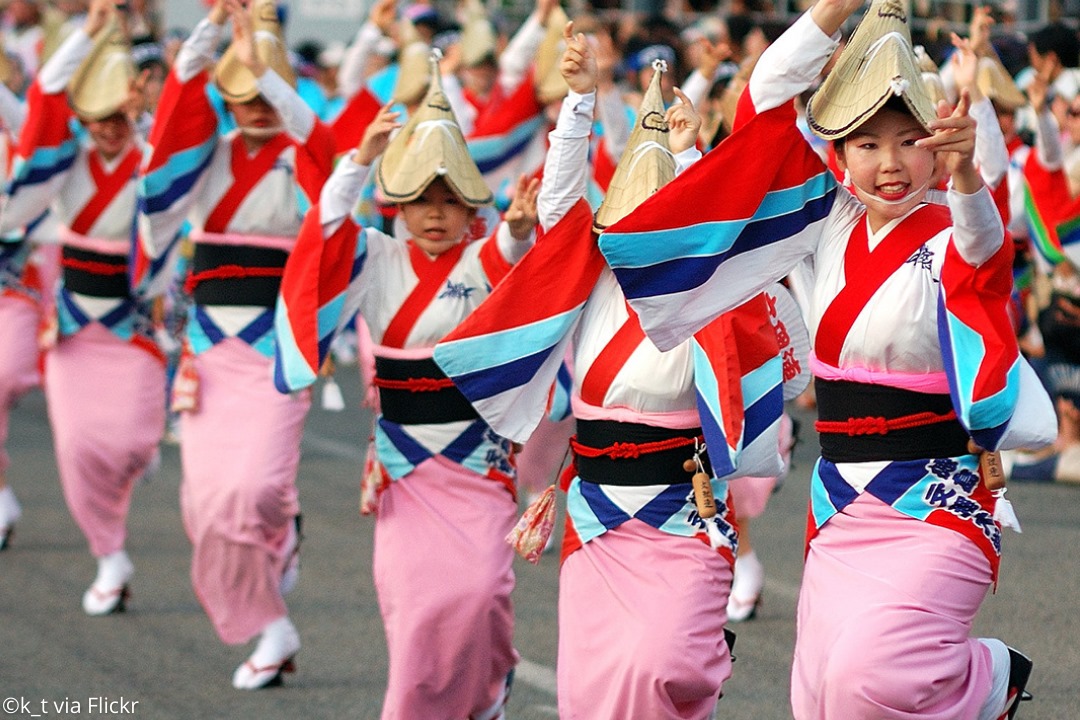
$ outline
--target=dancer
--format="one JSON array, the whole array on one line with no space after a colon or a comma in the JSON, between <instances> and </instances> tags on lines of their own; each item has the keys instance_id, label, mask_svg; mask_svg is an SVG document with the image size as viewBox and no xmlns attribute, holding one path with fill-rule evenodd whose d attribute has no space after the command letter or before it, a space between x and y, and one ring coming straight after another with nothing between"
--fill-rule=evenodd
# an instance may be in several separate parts
<instances>
[{"instance_id":1,"label":"dancer","mask_svg":"<svg viewBox=\"0 0 1080 720\"><path fill-rule=\"evenodd\" d=\"M862 4L860 0L821 0L761 57L744 94L732 137L646 207L602 237L601 246L651 338L663 349L672 346L704 322L812 256L815 270L810 309L822 455L813 473L808 551L800 597L791 700L795 718L1013 718L1032 664L998 640L967 637L981 601L997 576L1002 531L992 512L1006 509L990 490L999 479L991 449L1049 442L1055 433L1051 405L1018 353L1006 310L1011 289L1011 253L998 212L973 163L975 130L966 93L951 116L936 117L918 75L902 1L874 0L832 73L807 105L808 122L816 134L836 142L841 169L850 175L853 192L839 187L796 130L791 99L810 86L834 50L841 24ZM705 182L732 202L699 209L679 201L696 182ZM938 159L952 175L946 206L928 195ZM658 240L671 235L673 205L680 242ZM757 150L759 162L745 163L745 153Z\"/></svg>"},{"instance_id":2,"label":"dancer","mask_svg":"<svg viewBox=\"0 0 1080 720\"><path fill-rule=\"evenodd\" d=\"M29 226L51 206L64 226L56 343L46 357L45 376L46 395L60 477L68 507L88 542L98 566L97 576L83 597L83 610L93 616L124 610L134 566L125 550L127 516L134 484L151 462L164 429L164 360L152 339L146 298L130 292L127 275L135 208L135 176L142 154L127 107L134 66L112 0L94 0L82 28L75 31L44 66L28 93L28 117L22 132L0 231L9 232ZM90 139L84 146L77 141L68 122L74 113Z\"/></svg>"},{"instance_id":3,"label":"dancer","mask_svg":"<svg viewBox=\"0 0 1080 720\"><path fill-rule=\"evenodd\" d=\"M254 689L280 683L282 673L291 671L301 642L282 595L295 584L300 512L296 483L303 426L310 404L309 392L285 396L275 392L270 378L274 347L273 308L285 262L299 232L304 203L314 201L330 169L334 146L331 135L295 91L273 1L259 0L245 10L238 0L219 0L182 47L162 95L151 136L152 152L141 176L140 223L143 239L138 269L160 265L175 249L181 223L190 218L195 251L187 287L193 294L185 350L174 389L173 408L181 411L181 511L193 549L191 576L195 592L223 643L240 644L259 637L255 650L233 673L232 684L239 689ZM227 18L233 25L232 44L215 68L214 78L239 129L219 138L216 118L207 98L208 68Z\"/></svg>"},{"instance_id":4,"label":"dancer","mask_svg":"<svg viewBox=\"0 0 1080 720\"><path fill-rule=\"evenodd\" d=\"M433 345L471 313L533 243L538 183L520 179L513 203L493 235L477 221L477 208L493 199L468 151L441 85L437 62L432 58L429 92L392 143L387 139L398 126L395 114L385 107L371 124L355 153L340 163L323 190L318 206L309 211L296 249L286 269L277 321L280 344L275 378L282 392L309 386L316 379L332 336L358 309L375 343L376 385L381 399L374 440L383 481L377 501L373 571L388 644L389 672L382 717L421 720L432 718L501 719L518 656L512 645L512 550L503 540L514 524L517 505L511 444L486 426L430 359ZM383 195L397 203L404 229L397 237L356 225L350 217L370 169L378 158L377 182Z\"/></svg>"}]
</instances>

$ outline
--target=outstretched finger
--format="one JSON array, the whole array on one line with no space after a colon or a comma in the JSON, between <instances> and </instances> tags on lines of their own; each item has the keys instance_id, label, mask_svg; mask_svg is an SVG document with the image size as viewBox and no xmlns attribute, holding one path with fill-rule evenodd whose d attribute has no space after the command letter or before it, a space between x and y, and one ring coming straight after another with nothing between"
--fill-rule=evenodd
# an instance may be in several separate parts
<instances>
[{"instance_id":1,"label":"outstretched finger","mask_svg":"<svg viewBox=\"0 0 1080 720\"><path fill-rule=\"evenodd\" d=\"M956 107L952 114L952 117L967 117L969 113L971 102L970 92L966 87L960 91L960 97Z\"/></svg>"},{"instance_id":2,"label":"outstretched finger","mask_svg":"<svg viewBox=\"0 0 1080 720\"><path fill-rule=\"evenodd\" d=\"M568 45L574 40L573 25L573 21L571 20L566 23L563 30L563 37Z\"/></svg>"},{"instance_id":3,"label":"outstretched finger","mask_svg":"<svg viewBox=\"0 0 1080 720\"><path fill-rule=\"evenodd\" d=\"M688 107L693 108L693 104L692 102L679 87L674 87L673 91L676 96L682 103Z\"/></svg>"}]
</instances>

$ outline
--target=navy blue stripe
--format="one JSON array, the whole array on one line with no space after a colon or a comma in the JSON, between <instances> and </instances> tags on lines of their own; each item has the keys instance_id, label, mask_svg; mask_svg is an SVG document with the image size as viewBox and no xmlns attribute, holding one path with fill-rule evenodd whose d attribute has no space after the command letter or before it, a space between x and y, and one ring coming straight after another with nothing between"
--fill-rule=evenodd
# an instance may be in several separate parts
<instances>
[{"instance_id":1,"label":"navy blue stripe","mask_svg":"<svg viewBox=\"0 0 1080 720\"><path fill-rule=\"evenodd\" d=\"M529 135L524 138L496 157L486 161L477 162L477 166L483 175L498 168L513 158L525 148L532 140L533 136Z\"/></svg>"},{"instance_id":2,"label":"navy blue stripe","mask_svg":"<svg viewBox=\"0 0 1080 720\"><path fill-rule=\"evenodd\" d=\"M890 463L867 484L866 489L872 496L891 506L925 476L927 460L915 460L913 461L896 461Z\"/></svg>"},{"instance_id":3,"label":"navy blue stripe","mask_svg":"<svg viewBox=\"0 0 1080 720\"><path fill-rule=\"evenodd\" d=\"M267 333L273 329L274 319L274 310L266 310L239 332L236 336L250 345L253 345Z\"/></svg>"},{"instance_id":4,"label":"navy blue stripe","mask_svg":"<svg viewBox=\"0 0 1080 720\"><path fill-rule=\"evenodd\" d=\"M89 323L90 319L75 303L70 293L64 288L60 288L59 297L64 306L79 326L83 327Z\"/></svg>"},{"instance_id":5,"label":"navy blue stripe","mask_svg":"<svg viewBox=\"0 0 1080 720\"><path fill-rule=\"evenodd\" d=\"M380 416L378 420L379 425L397 450L405 457L407 461L415 467L433 456L430 452L407 434L400 425L387 421Z\"/></svg>"},{"instance_id":6,"label":"navy blue stripe","mask_svg":"<svg viewBox=\"0 0 1080 720\"><path fill-rule=\"evenodd\" d=\"M535 376L543 364L550 356L554 348L550 347L539 352L496 367L468 373L453 377L454 383L465 396L473 402L489 398L507 390L519 387L525 384Z\"/></svg>"},{"instance_id":7,"label":"navy blue stripe","mask_svg":"<svg viewBox=\"0 0 1080 720\"><path fill-rule=\"evenodd\" d=\"M779 384L745 410L744 415L744 447L750 444L775 421L780 417L783 411L783 384Z\"/></svg>"},{"instance_id":8,"label":"navy blue stripe","mask_svg":"<svg viewBox=\"0 0 1080 720\"><path fill-rule=\"evenodd\" d=\"M466 430L447 446L443 450L440 454L444 457L460 464L479 447L483 440L488 427L482 420L476 420Z\"/></svg>"},{"instance_id":9,"label":"navy blue stripe","mask_svg":"<svg viewBox=\"0 0 1080 720\"><path fill-rule=\"evenodd\" d=\"M842 477L834 464L828 461L823 460L818 463L818 473L828 497L836 511L840 511L857 498L858 494Z\"/></svg>"},{"instance_id":10,"label":"navy blue stripe","mask_svg":"<svg viewBox=\"0 0 1080 720\"><path fill-rule=\"evenodd\" d=\"M675 515L682 510L691 491L691 487L688 483L681 485L672 485L665 489L645 505L636 513L634 517L658 529Z\"/></svg>"},{"instance_id":11,"label":"navy blue stripe","mask_svg":"<svg viewBox=\"0 0 1080 720\"><path fill-rule=\"evenodd\" d=\"M707 448L716 448L709 452L709 459L716 477L723 477L734 472L735 468L731 463L729 448L725 434L716 421L704 400L702 399L699 391L697 395L697 402L701 424Z\"/></svg>"},{"instance_id":12,"label":"navy blue stripe","mask_svg":"<svg viewBox=\"0 0 1080 720\"><path fill-rule=\"evenodd\" d=\"M111 329L131 315L135 305L131 299L125 299L121 304L99 319L99 322L106 327Z\"/></svg>"},{"instance_id":13,"label":"navy blue stripe","mask_svg":"<svg viewBox=\"0 0 1080 720\"><path fill-rule=\"evenodd\" d=\"M832 209L836 191L832 190L821 197L810 200L801 208L791 213L751 222L742 230L730 250L716 255L701 257L678 258L639 268L618 268L614 271L627 298L632 299L644 298L686 291L699 287L709 280L720 265L741 254L752 251L795 235L809 225L826 217Z\"/></svg>"},{"instance_id":14,"label":"navy blue stripe","mask_svg":"<svg viewBox=\"0 0 1080 720\"><path fill-rule=\"evenodd\" d=\"M216 325L202 307L196 307L195 316L200 327L214 346L224 340L226 336Z\"/></svg>"},{"instance_id":15,"label":"navy blue stripe","mask_svg":"<svg viewBox=\"0 0 1080 720\"><path fill-rule=\"evenodd\" d=\"M165 191L152 197L142 196L139 203L140 212L151 214L167 210L181 197L188 193L211 162L214 152L209 152L205 160L192 170L173 179Z\"/></svg>"},{"instance_id":16,"label":"navy blue stripe","mask_svg":"<svg viewBox=\"0 0 1080 720\"><path fill-rule=\"evenodd\" d=\"M579 486L584 499L600 523L610 531L632 518L620 509L604 494L599 485L587 482L581 482Z\"/></svg>"},{"instance_id":17,"label":"navy blue stripe","mask_svg":"<svg viewBox=\"0 0 1080 720\"><path fill-rule=\"evenodd\" d=\"M46 181L55 175L65 171L71 167L74 163L77 153L72 153L72 155L51 166L32 169L20 178L13 179L8 188L8 194L13 195L19 190L25 186L35 185Z\"/></svg>"}]
</instances>

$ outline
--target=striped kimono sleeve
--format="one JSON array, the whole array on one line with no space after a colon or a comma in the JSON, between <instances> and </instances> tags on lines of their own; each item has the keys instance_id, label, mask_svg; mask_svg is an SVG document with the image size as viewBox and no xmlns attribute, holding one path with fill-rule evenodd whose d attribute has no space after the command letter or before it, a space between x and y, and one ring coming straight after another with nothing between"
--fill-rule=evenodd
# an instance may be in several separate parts
<instances>
[{"instance_id":1,"label":"striped kimono sleeve","mask_svg":"<svg viewBox=\"0 0 1080 720\"><path fill-rule=\"evenodd\" d=\"M1031 368L1020 355L1009 312L1013 281L1012 268L1014 249L1012 242L1005 242L991 258L977 267L970 266L961 256L951 239L941 271L941 292L939 296L939 338L953 406L960 422L979 446L990 450L1040 447L1052 442L1056 434L1056 417L1050 400Z\"/></svg>"},{"instance_id":2,"label":"striped kimono sleeve","mask_svg":"<svg viewBox=\"0 0 1080 720\"><path fill-rule=\"evenodd\" d=\"M765 294L759 294L733 310L726 312L694 335L692 344L697 405L714 475L719 478L750 476L776 476L782 468L778 447L780 419L783 411L783 363L776 334L771 323Z\"/></svg>"},{"instance_id":3,"label":"striped kimono sleeve","mask_svg":"<svg viewBox=\"0 0 1080 720\"><path fill-rule=\"evenodd\" d=\"M591 229L592 214L586 201L581 198L559 222L520 260L477 309L434 348L435 361L497 434L517 442L525 442L548 410L553 388L573 330L604 266Z\"/></svg>"},{"instance_id":4,"label":"striped kimono sleeve","mask_svg":"<svg viewBox=\"0 0 1080 720\"><path fill-rule=\"evenodd\" d=\"M338 331L352 314L346 312L346 301L351 282L360 275L367 257L366 233L350 218L346 218L338 229L325 238L318 204L307 212L296 243L287 261L275 312L276 349L274 364L274 386L282 393L297 391L313 384L329 352L330 344Z\"/></svg>"},{"instance_id":5,"label":"striped kimono sleeve","mask_svg":"<svg viewBox=\"0 0 1080 720\"><path fill-rule=\"evenodd\" d=\"M532 75L530 74L517 88L500 102L487 107L476 119L474 126L466 141L469 152L482 174L486 176L500 169L520 155L544 126L543 109L536 99Z\"/></svg>"},{"instance_id":6,"label":"striped kimono sleeve","mask_svg":"<svg viewBox=\"0 0 1080 720\"><path fill-rule=\"evenodd\" d=\"M1024 167L1024 197L1025 217L1032 243L1039 254L1052 266L1068 259L1075 265L1080 264L1080 197L1072 197L1067 177L1063 169L1049 170L1039 161L1038 152L1030 152Z\"/></svg>"},{"instance_id":7,"label":"striped kimono sleeve","mask_svg":"<svg viewBox=\"0 0 1080 720\"><path fill-rule=\"evenodd\" d=\"M148 149L139 181L138 198L139 252L146 256L145 262L159 258L171 249L194 201L196 185L209 166L218 142L218 121L207 96L208 71L202 71L186 82L181 82L173 70L167 78L151 130Z\"/></svg>"},{"instance_id":8,"label":"striped kimono sleeve","mask_svg":"<svg viewBox=\"0 0 1080 720\"><path fill-rule=\"evenodd\" d=\"M644 202L636 211L603 233L599 245L630 303L641 317L642 327L659 349L666 351L679 344L727 310L733 309L789 273L801 259L813 253L836 197L837 181L797 130L792 101L753 116L701 160Z\"/></svg>"},{"instance_id":9,"label":"striped kimono sleeve","mask_svg":"<svg viewBox=\"0 0 1080 720\"><path fill-rule=\"evenodd\" d=\"M65 183L78 154L79 148L71 126L73 118L65 92L46 93L36 79L30 86L27 96L27 117L17 145L7 192L9 196L4 209L3 227L5 231L17 230L30 224L47 210Z\"/></svg>"},{"instance_id":10,"label":"striped kimono sleeve","mask_svg":"<svg viewBox=\"0 0 1080 720\"><path fill-rule=\"evenodd\" d=\"M296 181L306 201L300 206L305 210L317 201L323 186L332 172L335 154L335 138L332 128L316 119L311 132L305 142L296 144Z\"/></svg>"}]
</instances>

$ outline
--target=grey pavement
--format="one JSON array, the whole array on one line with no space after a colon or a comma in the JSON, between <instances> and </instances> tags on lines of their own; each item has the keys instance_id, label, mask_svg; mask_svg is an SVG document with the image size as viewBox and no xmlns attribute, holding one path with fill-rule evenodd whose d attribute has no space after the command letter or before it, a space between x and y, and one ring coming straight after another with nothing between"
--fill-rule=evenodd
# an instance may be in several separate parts
<instances>
[{"instance_id":1,"label":"grey pavement","mask_svg":"<svg viewBox=\"0 0 1080 720\"><path fill-rule=\"evenodd\" d=\"M128 550L136 566L129 612L99 619L83 615L80 597L96 568L62 500L42 395L31 393L12 416L10 480L25 510L10 550L0 556L0 718L49 717L174 719L203 718L378 718L386 669L385 645L370 573L373 519L358 516L359 476L370 417L361 412L355 372L343 369L338 376L351 409L338 414L314 408L308 420L299 485L305 523L300 585L287 601L303 642L296 675L287 676L285 687L254 692L236 691L230 685L231 673L252 648L220 644L191 591L188 575L189 548L178 512L179 457L175 446L163 446L161 471L136 489L131 511ZM1030 688L1037 698L1022 708L1018 720L1080 720L1080 564L1076 550L1080 536L1080 488L1051 485L1014 485L1009 492L1024 528L1023 535L1007 534L999 590L987 599L974 627L977 634L998 636L1028 652L1036 663ZM757 619L738 625L734 677L727 683L717 718L790 719L787 695L806 514L808 477L815 450L811 418L803 413L803 435L792 474L754 526L754 544L767 569L766 591ZM556 719L555 689L557 556L549 553L537 567L518 561L516 644L522 656L508 714L510 720Z\"/></svg>"}]
</instances>

